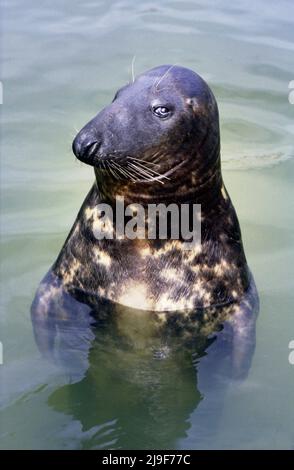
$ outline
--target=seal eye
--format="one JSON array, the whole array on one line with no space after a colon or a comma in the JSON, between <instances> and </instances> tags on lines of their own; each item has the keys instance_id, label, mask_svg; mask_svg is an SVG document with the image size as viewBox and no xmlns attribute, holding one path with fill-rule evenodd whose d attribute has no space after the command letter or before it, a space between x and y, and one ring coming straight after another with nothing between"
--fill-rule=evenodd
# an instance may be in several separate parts
<instances>
[{"instance_id":1,"label":"seal eye","mask_svg":"<svg viewBox=\"0 0 294 470\"><path fill-rule=\"evenodd\" d=\"M157 106L152 108L153 112L157 117L164 118L168 117L171 113L170 109L164 106Z\"/></svg>"}]
</instances>

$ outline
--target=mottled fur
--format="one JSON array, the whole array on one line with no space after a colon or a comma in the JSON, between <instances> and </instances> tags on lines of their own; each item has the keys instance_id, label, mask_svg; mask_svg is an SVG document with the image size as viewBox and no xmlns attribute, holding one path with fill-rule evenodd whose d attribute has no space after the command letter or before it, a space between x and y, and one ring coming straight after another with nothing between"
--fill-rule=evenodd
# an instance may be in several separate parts
<instances>
[{"instance_id":1,"label":"mottled fur","mask_svg":"<svg viewBox=\"0 0 294 470\"><path fill-rule=\"evenodd\" d=\"M95 317L121 314L134 309L149 315L160 332L183 331L206 336L217 328L229 318L236 338L247 337L255 322L257 298L253 279L248 268L243 248L238 220L233 206L222 180L220 160L220 141L217 103L207 84L195 73L181 67L161 66L141 75L132 83L119 90L112 103L103 110L82 129L74 141L73 148L78 158L94 167L96 180L81 208L71 231L55 263L38 290L32 309L35 325L46 325L50 318L66 317L82 304L87 305ZM93 234L100 222L97 204L103 202L115 206L115 197L124 197L126 204L139 203L145 206L149 203L201 204L202 230L202 246L189 251L183 249L184 240L112 239L97 240ZM152 177L134 181L117 168L127 168L128 158L136 158L143 162L156 164L157 171L164 179ZM155 102L173 109L172 117L163 123L153 116L151 108ZM106 166L112 161L117 165L112 167ZM153 86L160 81L160 86Z\"/></svg>"}]
</instances>

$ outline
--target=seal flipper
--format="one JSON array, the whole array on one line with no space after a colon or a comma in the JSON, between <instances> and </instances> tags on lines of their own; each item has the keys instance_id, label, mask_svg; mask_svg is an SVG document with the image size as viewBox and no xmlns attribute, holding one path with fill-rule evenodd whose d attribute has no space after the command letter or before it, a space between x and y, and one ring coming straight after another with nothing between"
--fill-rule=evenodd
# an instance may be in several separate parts
<instances>
[{"instance_id":1,"label":"seal flipper","mask_svg":"<svg viewBox=\"0 0 294 470\"><path fill-rule=\"evenodd\" d=\"M91 326L94 322L91 312L91 307L77 300L65 291L59 278L50 270L41 283L38 289L31 307L31 316L36 343L43 357L54 361L78 372L87 368L87 359L91 343L94 337Z\"/></svg>"}]
</instances>

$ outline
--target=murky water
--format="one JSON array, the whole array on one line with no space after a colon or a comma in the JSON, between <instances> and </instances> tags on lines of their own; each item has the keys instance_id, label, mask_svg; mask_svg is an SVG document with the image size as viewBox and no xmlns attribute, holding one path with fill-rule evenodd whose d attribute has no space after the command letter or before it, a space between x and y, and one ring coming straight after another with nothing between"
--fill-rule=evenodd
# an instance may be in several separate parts
<instances>
[{"instance_id":1,"label":"murky water","mask_svg":"<svg viewBox=\"0 0 294 470\"><path fill-rule=\"evenodd\" d=\"M4 352L4 364L0 366L1 382L0 448L287 448L294 448L294 366L289 363L289 343L294 337L294 255L293 246L294 106L289 103L289 82L294 79L294 6L291 0L253 2L238 0L231 5L224 1L87 1L45 1L41 3L19 0L11 0L3 6L3 55L2 76L5 102L2 106L1 173L1 340ZM30 305L39 282L57 255L93 179L93 170L76 162L70 148L73 136L97 111L111 100L116 89L130 80L132 59L135 54L136 74L161 63L177 63L198 71L210 84L218 100L221 119L223 175L240 220L247 257L258 287L260 298L256 348L248 378L241 384L213 390L205 395L198 387L195 360L184 352L164 361L151 361L142 345L135 353L119 341L107 325L100 329L87 330L82 340L91 345L89 356L79 353L78 341L71 349L77 353L71 369L58 366L41 357L34 340L30 315Z\"/></svg>"}]
</instances>

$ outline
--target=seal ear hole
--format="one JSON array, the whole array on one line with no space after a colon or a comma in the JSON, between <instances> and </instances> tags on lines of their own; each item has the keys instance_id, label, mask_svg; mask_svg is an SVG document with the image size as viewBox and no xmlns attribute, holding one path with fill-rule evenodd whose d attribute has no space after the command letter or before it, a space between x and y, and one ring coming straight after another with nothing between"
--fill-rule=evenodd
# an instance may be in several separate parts
<instances>
[{"instance_id":1,"label":"seal ear hole","mask_svg":"<svg viewBox=\"0 0 294 470\"><path fill-rule=\"evenodd\" d=\"M198 98L192 97L191 98L187 98L186 101L187 105L191 107L192 108L194 112L198 110L196 109L199 109L199 105L197 99Z\"/></svg>"}]
</instances>

